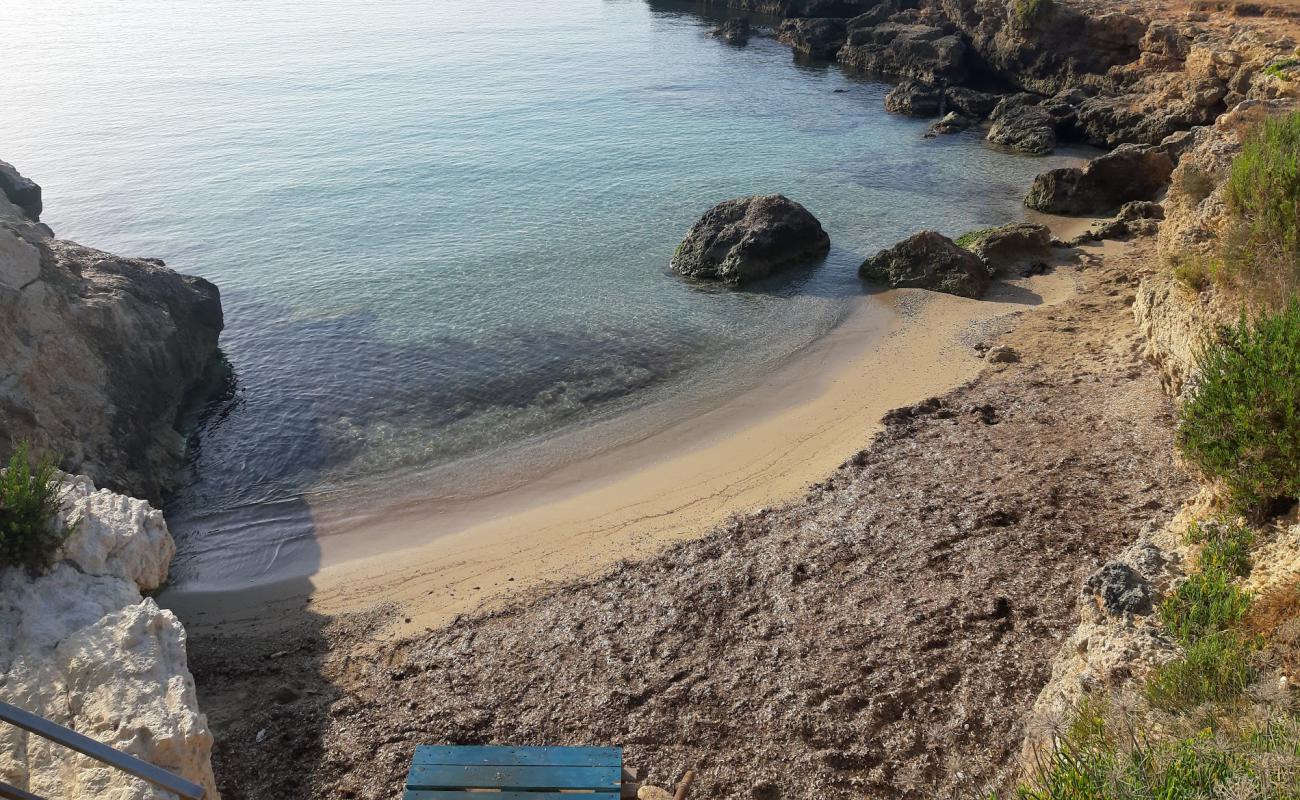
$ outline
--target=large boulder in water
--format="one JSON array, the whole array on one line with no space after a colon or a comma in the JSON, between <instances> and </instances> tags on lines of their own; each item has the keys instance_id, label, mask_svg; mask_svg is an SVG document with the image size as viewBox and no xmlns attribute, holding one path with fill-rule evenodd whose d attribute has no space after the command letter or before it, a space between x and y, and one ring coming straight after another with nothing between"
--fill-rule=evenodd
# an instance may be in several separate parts
<instances>
[{"instance_id":1,"label":"large boulder in water","mask_svg":"<svg viewBox=\"0 0 1300 800\"><path fill-rule=\"evenodd\" d=\"M822 256L829 250L829 238L817 219L801 205L779 194L773 194L728 200L713 207L698 220L685 237L672 259L671 266L676 272L691 278L723 282L734 286L765 277L784 268Z\"/></svg>"},{"instance_id":2,"label":"large boulder in water","mask_svg":"<svg viewBox=\"0 0 1300 800\"><path fill-rule=\"evenodd\" d=\"M866 260L858 271L862 278L886 283L897 288L924 288L976 299L985 292L991 280L990 270L981 258L937 232L927 230L918 233Z\"/></svg>"},{"instance_id":3,"label":"large boulder in water","mask_svg":"<svg viewBox=\"0 0 1300 800\"><path fill-rule=\"evenodd\" d=\"M1082 168L1065 168L1048 171L1037 176L1025 201L1028 207L1048 213L1078 215L1097 215L1113 211L1129 201L1150 200L1170 179L1174 164L1167 152L1160 147L1145 145L1124 145L1111 152L1094 159Z\"/></svg>"}]
</instances>

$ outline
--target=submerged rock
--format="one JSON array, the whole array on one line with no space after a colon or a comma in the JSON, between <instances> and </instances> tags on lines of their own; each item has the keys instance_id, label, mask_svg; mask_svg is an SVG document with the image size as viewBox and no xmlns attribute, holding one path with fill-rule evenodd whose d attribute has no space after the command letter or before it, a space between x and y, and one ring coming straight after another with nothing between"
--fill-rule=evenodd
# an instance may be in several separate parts
<instances>
[{"instance_id":1,"label":"submerged rock","mask_svg":"<svg viewBox=\"0 0 1300 800\"><path fill-rule=\"evenodd\" d=\"M157 261L120 257L54 238L47 226L32 221L32 192L18 193L31 207L23 210L0 197L0 360L7 378L0 382L0 458L6 458L17 443L28 440L37 451L61 456L64 466L87 474L103 484L157 501L184 456L184 439L172 428L187 392L199 382L215 352L223 321L218 289L206 280L173 272ZM5 185L18 183L10 176Z\"/></svg>"},{"instance_id":2,"label":"submerged rock","mask_svg":"<svg viewBox=\"0 0 1300 800\"><path fill-rule=\"evenodd\" d=\"M887 283L893 287L929 289L977 299L985 292L991 280L990 270L979 257L936 232L927 230L918 233L866 260L859 269L860 277Z\"/></svg>"},{"instance_id":3,"label":"submerged rock","mask_svg":"<svg viewBox=\"0 0 1300 800\"><path fill-rule=\"evenodd\" d=\"M940 120L930 125L925 136L945 135L962 132L977 124L978 120L955 112L949 112Z\"/></svg>"},{"instance_id":4,"label":"submerged rock","mask_svg":"<svg viewBox=\"0 0 1300 800\"><path fill-rule=\"evenodd\" d=\"M801 205L779 194L773 194L728 200L711 208L691 228L672 259L671 266L677 272L689 278L717 281L735 286L765 277L780 270L824 255L829 250L829 238L817 219Z\"/></svg>"},{"instance_id":5,"label":"submerged rock","mask_svg":"<svg viewBox=\"0 0 1300 800\"><path fill-rule=\"evenodd\" d=\"M1124 145L1111 152L1094 159L1082 168L1073 167L1052 170L1038 175L1025 201L1028 207L1048 213L1082 215L1093 215L1113 211L1128 201L1147 200L1168 183L1175 164L1161 147L1145 145Z\"/></svg>"}]
</instances>

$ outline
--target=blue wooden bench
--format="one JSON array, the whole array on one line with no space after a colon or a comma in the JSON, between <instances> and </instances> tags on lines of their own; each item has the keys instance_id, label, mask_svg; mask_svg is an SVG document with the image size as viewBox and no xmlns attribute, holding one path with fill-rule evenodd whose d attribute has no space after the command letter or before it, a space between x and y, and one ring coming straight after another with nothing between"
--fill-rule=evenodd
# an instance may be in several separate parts
<instances>
[{"instance_id":1,"label":"blue wooden bench","mask_svg":"<svg viewBox=\"0 0 1300 800\"><path fill-rule=\"evenodd\" d=\"M573 800L573 793L595 793L598 800L618 800L623 780L622 748L611 747L419 746L416 751L407 779L404 800L485 800L483 790L493 790L488 796L494 800Z\"/></svg>"}]
</instances>

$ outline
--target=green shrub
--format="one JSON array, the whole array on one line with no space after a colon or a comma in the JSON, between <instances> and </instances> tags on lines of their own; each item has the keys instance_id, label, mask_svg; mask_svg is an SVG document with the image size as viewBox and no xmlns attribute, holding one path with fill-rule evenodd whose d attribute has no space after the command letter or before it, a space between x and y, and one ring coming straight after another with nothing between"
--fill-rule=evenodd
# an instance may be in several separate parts
<instances>
[{"instance_id":1,"label":"green shrub","mask_svg":"<svg viewBox=\"0 0 1300 800\"><path fill-rule=\"evenodd\" d=\"M1182 454L1208 477L1222 481L1235 508L1244 512L1257 511L1273 500L1300 496L1300 302L1294 300L1278 314L1264 314L1251 323L1245 317L1201 354L1199 379L1181 409L1177 441Z\"/></svg>"},{"instance_id":2,"label":"green shrub","mask_svg":"<svg viewBox=\"0 0 1300 800\"><path fill-rule=\"evenodd\" d=\"M1271 63L1262 70L1264 74L1278 78L1284 81L1289 81L1293 79L1292 69L1300 66L1300 59L1292 58L1288 58Z\"/></svg>"},{"instance_id":3,"label":"green shrub","mask_svg":"<svg viewBox=\"0 0 1300 800\"><path fill-rule=\"evenodd\" d=\"M22 566L34 571L48 567L54 555L68 533L54 522L60 503L59 486L53 479L55 469L51 460L42 460L33 467L27 444L16 447L7 467L0 475L0 566Z\"/></svg>"},{"instance_id":4,"label":"green shrub","mask_svg":"<svg viewBox=\"0 0 1300 800\"><path fill-rule=\"evenodd\" d=\"M1238 700L1255 678L1254 657L1256 647L1253 641L1234 631L1221 631L1203 636L1186 647L1182 656L1157 668L1148 679L1145 688L1146 698L1152 707L1167 712L1186 712L1208 703L1226 704Z\"/></svg>"},{"instance_id":5,"label":"green shrub","mask_svg":"<svg viewBox=\"0 0 1300 800\"><path fill-rule=\"evenodd\" d=\"M1188 527L1185 537L1188 543L1202 546L1196 563L1202 572L1219 572L1230 576L1243 577L1249 574L1252 564L1251 552L1256 540L1254 531L1248 526L1232 522L1218 522L1194 523Z\"/></svg>"},{"instance_id":6,"label":"green shrub","mask_svg":"<svg viewBox=\"0 0 1300 800\"><path fill-rule=\"evenodd\" d=\"M1275 308L1288 302L1300 286L1300 112L1264 120L1247 135L1241 151L1233 161L1227 181L1226 198L1231 217L1228 232L1221 240L1224 276L1247 300L1263 307Z\"/></svg>"}]
</instances>

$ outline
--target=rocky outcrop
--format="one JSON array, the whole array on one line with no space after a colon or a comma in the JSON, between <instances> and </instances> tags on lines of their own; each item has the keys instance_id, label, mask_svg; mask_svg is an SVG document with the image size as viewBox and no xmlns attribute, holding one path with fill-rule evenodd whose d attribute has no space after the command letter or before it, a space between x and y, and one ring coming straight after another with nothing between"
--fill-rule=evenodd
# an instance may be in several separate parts
<instances>
[{"instance_id":1,"label":"rocky outcrop","mask_svg":"<svg viewBox=\"0 0 1300 800\"><path fill-rule=\"evenodd\" d=\"M885 109L891 113L916 117L933 117L939 113L942 103L942 96L941 92L919 81L908 79L900 82L885 96Z\"/></svg>"},{"instance_id":2,"label":"rocky outcrop","mask_svg":"<svg viewBox=\"0 0 1300 800\"><path fill-rule=\"evenodd\" d=\"M887 283L891 286L901 288L924 288L972 298L981 297L991 281L991 273L981 258L934 231L922 231L866 260L860 268L860 276L869 280Z\"/></svg>"},{"instance_id":3,"label":"rocky outcrop","mask_svg":"<svg viewBox=\"0 0 1300 800\"><path fill-rule=\"evenodd\" d=\"M1041 265L1051 254L1051 232L1046 226L1032 223L1013 223L985 231L966 244L967 248L980 257L994 274L1002 272L1031 272L1035 265Z\"/></svg>"},{"instance_id":4,"label":"rocky outcrop","mask_svg":"<svg viewBox=\"0 0 1300 800\"><path fill-rule=\"evenodd\" d=\"M777 36L778 40L792 46L795 51L813 58L826 59L833 59L846 40L846 27L845 20L836 18L794 18L783 21L778 29Z\"/></svg>"},{"instance_id":5,"label":"rocky outcrop","mask_svg":"<svg viewBox=\"0 0 1300 800\"><path fill-rule=\"evenodd\" d=\"M156 500L183 457L184 440L173 426L187 392L199 382L215 353L223 321L218 288L200 278L178 274L155 260L123 258L55 238L47 227L34 221L29 208L39 208L39 192L10 177L0 182L20 188L0 199L0 457L6 457L16 444L28 439L37 450L62 457L62 466L86 473L102 484Z\"/></svg>"},{"instance_id":6,"label":"rocky outcrop","mask_svg":"<svg viewBox=\"0 0 1300 800\"><path fill-rule=\"evenodd\" d=\"M862 20L850 20L847 42L839 53L839 61L846 66L865 73L896 79L910 78L932 86L943 86L960 83L967 75L967 44L953 29L914 22L890 21L879 24L862 24Z\"/></svg>"},{"instance_id":7,"label":"rocky outcrop","mask_svg":"<svg viewBox=\"0 0 1300 800\"><path fill-rule=\"evenodd\" d=\"M1093 160L1081 168L1076 167L1056 169L1040 174L1035 180L1024 203L1029 207L1048 213L1075 215L1097 215L1115 210L1126 202L1149 199L1169 182L1175 164L1161 147L1126 145Z\"/></svg>"},{"instance_id":8,"label":"rocky outcrop","mask_svg":"<svg viewBox=\"0 0 1300 800\"><path fill-rule=\"evenodd\" d=\"M728 19L711 32L711 36L721 39L729 44L736 45L743 45L747 43L751 34L751 24L748 17L737 17Z\"/></svg>"},{"instance_id":9,"label":"rocky outcrop","mask_svg":"<svg viewBox=\"0 0 1300 800\"><path fill-rule=\"evenodd\" d=\"M72 530L52 570L36 578L20 568L0 568L0 698L205 786L209 799L218 800L211 767L212 736L198 707L194 683L186 663L186 635L179 619L140 594L157 589L165 580L174 545L161 513L143 501L96 489L88 477L66 477L59 523ZM0 779L43 797L72 799L161 800L172 797L132 777L11 726L0 726Z\"/></svg>"},{"instance_id":10,"label":"rocky outcrop","mask_svg":"<svg viewBox=\"0 0 1300 800\"><path fill-rule=\"evenodd\" d=\"M730 199L713 207L696 222L678 248L671 262L672 269L686 277L719 282L735 286L765 277L783 269L818 258L829 250L829 238L816 218L801 205L779 194Z\"/></svg>"},{"instance_id":11,"label":"rocky outcrop","mask_svg":"<svg viewBox=\"0 0 1300 800\"><path fill-rule=\"evenodd\" d=\"M1056 120L1039 96L1023 93L1003 99L997 106L990 117L992 124L987 135L989 141L1016 151L1034 155L1042 155L1052 152L1057 145Z\"/></svg>"},{"instance_id":12,"label":"rocky outcrop","mask_svg":"<svg viewBox=\"0 0 1300 800\"><path fill-rule=\"evenodd\" d=\"M43 208L41 188L33 181L23 176L11 165L0 160L0 195L18 208L26 218L34 222L38 221Z\"/></svg>"}]
</instances>

